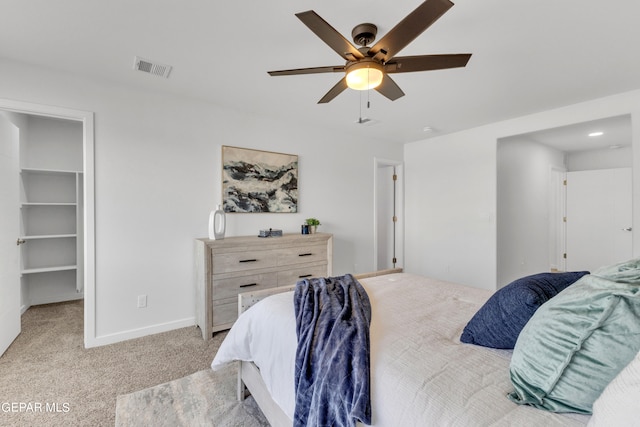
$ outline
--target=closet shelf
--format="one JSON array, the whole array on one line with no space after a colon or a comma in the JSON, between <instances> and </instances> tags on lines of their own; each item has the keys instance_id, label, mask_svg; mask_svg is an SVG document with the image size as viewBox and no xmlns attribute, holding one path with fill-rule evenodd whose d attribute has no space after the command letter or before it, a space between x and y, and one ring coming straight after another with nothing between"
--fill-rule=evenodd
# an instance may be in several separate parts
<instances>
[{"instance_id":1,"label":"closet shelf","mask_svg":"<svg viewBox=\"0 0 640 427\"><path fill-rule=\"evenodd\" d=\"M67 238L76 238L78 234L53 234L49 235L39 235L21 236L20 238L24 240L31 240L46 239Z\"/></svg>"},{"instance_id":2,"label":"closet shelf","mask_svg":"<svg viewBox=\"0 0 640 427\"><path fill-rule=\"evenodd\" d=\"M30 274L43 273L61 271L76 270L78 266L74 265L67 265L63 266L44 267L38 268L28 268L21 271L22 274Z\"/></svg>"},{"instance_id":3,"label":"closet shelf","mask_svg":"<svg viewBox=\"0 0 640 427\"><path fill-rule=\"evenodd\" d=\"M24 126L25 132L20 144L19 197L16 208L19 208L20 220L18 234L22 236L18 239L21 277L21 287L24 292L22 302L26 306L72 300L83 297L84 213L83 135L84 127L80 121L33 116L29 116L29 120Z\"/></svg>"},{"instance_id":4,"label":"closet shelf","mask_svg":"<svg viewBox=\"0 0 640 427\"><path fill-rule=\"evenodd\" d=\"M39 174L46 174L51 175L62 174L60 175L82 173L82 171L68 170L51 169L35 168L22 168L20 173Z\"/></svg>"},{"instance_id":5,"label":"closet shelf","mask_svg":"<svg viewBox=\"0 0 640 427\"><path fill-rule=\"evenodd\" d=\"M77 206L77 203L73 202L24 202L20 205L23 207L36 206Z\"/></svg>"}]
</instances>

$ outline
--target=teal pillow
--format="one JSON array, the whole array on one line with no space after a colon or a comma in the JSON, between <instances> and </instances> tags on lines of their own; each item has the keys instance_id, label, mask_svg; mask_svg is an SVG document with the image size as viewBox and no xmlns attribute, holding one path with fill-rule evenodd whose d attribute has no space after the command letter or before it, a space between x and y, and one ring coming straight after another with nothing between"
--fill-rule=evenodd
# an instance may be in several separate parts
<instances>
[{"instance_id":1,"label":"teal pillow","mask_svg":"<svg viewBox=\"0 0 640 427\"><path fill-rule=\"evenodd\" d=\"M519 335L511 360L510 375L515 391L509 394L509 398L516 403L530 405L554 412L564 412L591 413L593 404L607 385L633 358L640 350L640 259L604 268L582 278L561 292L538 309Z\"/></svg>"}]
</instances>

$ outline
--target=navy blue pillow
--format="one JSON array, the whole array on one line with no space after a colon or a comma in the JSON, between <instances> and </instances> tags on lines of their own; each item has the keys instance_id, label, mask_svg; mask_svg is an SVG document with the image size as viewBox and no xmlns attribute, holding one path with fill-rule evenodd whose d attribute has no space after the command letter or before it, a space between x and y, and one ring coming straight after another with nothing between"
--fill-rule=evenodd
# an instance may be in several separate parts
<instances>
[{"instance_id":1,"label":"navy blue pillow","mask_svg":"<svg viewBox=\"0 0 640 427\"><path fill-rule=\"evenodd\" d=\"M464 343L474 344L487 347L503 349L513 349L519 334L531 317L540 306L583 276L589 274L588 270L579 272L551 273L540 273L518 279L495 292L492 296L478 311L468 323L464 329L460 339Z\"/></svg>"}]
</instances>

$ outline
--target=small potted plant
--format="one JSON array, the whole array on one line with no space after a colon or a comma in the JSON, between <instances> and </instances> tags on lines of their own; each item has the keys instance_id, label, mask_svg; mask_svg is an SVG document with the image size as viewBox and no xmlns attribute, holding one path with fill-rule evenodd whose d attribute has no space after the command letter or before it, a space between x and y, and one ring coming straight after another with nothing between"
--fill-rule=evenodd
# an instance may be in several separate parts
<instances>
[{"instance_id":1,"label":"small potted plant","mask_svg":"<svg viewBox=\"0 0 640 427\"><path fill-rule=\"evenodd\" d=\"M307 218L305 221L306 225L308 225L310 234L314 234L316 232L317 226L321 225L320 221L318 219L314 218Z\"/></svg>"}]
</instances>

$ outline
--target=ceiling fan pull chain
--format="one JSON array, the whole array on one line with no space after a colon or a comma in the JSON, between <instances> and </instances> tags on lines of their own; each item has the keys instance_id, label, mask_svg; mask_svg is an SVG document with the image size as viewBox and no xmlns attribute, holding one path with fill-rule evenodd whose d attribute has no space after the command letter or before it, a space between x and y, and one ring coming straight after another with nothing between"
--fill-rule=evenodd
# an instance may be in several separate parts
<instances>
[{"instance_id":1,"label":"ceiling fan pull chain","mask_svg":"<svg viewBox=\"0 0 640 427\"><path fill-rule=\"evenodd\" d=\"M371 108L370 107L370 95L371 89L368 89L367 92L367 109ZM367 87L371 88L370 87L369 76L369 71L368 69L367 76Z\"/></svg>"}]
</instances>

